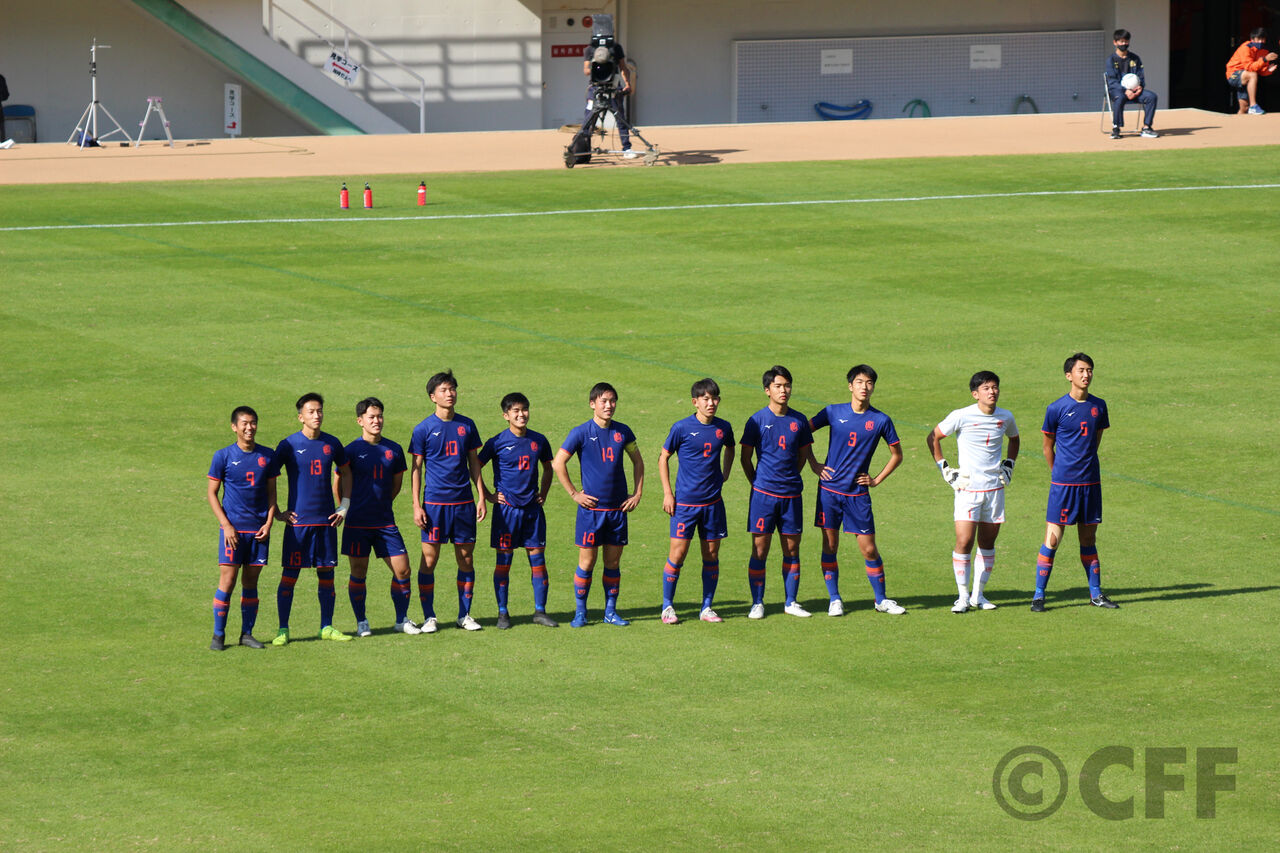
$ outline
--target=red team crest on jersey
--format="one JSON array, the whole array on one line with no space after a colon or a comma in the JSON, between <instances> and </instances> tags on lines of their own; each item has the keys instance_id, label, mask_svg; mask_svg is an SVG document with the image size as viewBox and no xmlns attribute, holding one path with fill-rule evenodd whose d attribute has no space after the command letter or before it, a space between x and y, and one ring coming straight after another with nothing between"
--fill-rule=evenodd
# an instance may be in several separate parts
<instances>
[{"instance_id":1,"label":"red team crest on jersey","mask_svg":"<svg viewBox=\"0 0 1280 853\"><path fill-rule=\"evenodd\" d=\"M1091 415L1095 418L1098 416L1099 412L1097 407L1096 406L1091 408Z\"/></svg>"},{"instance_id":2,"label":"red team crest on jersey","mask_svg":"<svg viewBox=\"0 0 1280 853\"><path fill-rule=\"evenodd\" d=\"M798 431L798 425L794 421L789 424L790 431L794 433Z\"/></svg>"},{"instance_id":3,"label":"red team crest on jersey","mask_svg":"<svg viewBox=\"0 0 1280 853\"><path fill-rule=\"evenodd\" d=\"M1002 428L1003 426L1003 421L1001 420L997 420L996 424L997 428Z\"/></svg>"},{"instance_id":4,"label":"red team crest on jersey","mask_svg":"<svg viewBox=\"0 0 1280 853\"><path fill-rule=\"evenodd\" d=\"M466 429L462 426L457 426L457 435L461 436L465 435Z\"/></svg>"},{"instance_id":5,"label":"red team crest on jersey","mask_svg":"<svg viewBox=\"0 0 1280 853\"><path fill-rule=\"evenodd\" d=\"M267 461L264 456L259 455L257 458L258 467L262 468L266 468Z\"/></svg>"},{"instance_id":6,"label":"red team crest on jersey","mask_svg":"<svg viewBox=\"0 0 1280 853\"><path fill-rule=\"evenodd\" d=\"M384 451L384 456L386 460L391 461L393 457L393 453L389 448Z\"/></svg>"},{"instance_id":7,"label":"red team crest on jersey","mask_svg":"<svg viewBox=\"0 0 1280 853\"><path fill-rule=\"evenodd\" d=\"M621 432L617 431L613 431L613 441L616 443L620 443L622 440Z\"/></svg>"},{"instance_id":8,"label":"red team crest on jersey","mask_svg":"<svg viewBox=\"0 0 1280 853\"><path fill-rule=\"evenodd\" d=\"M874 428L874 420L867 420L864 425L865 431L872 431Z\"/></svg>"},{"instance_id":9,"label":"red team crest on jersey","mask_svg":"<svg viewBox=\"0 0 1280 853\"><path fill-rule=\"evenodd\" d=\"M323 454L327 456L331 455L332 451L331 446L325 444L323 447Z\"/></svg>"},{"instance_id":10,"label":"red team crest on jersey","mask_svg":"<svg viewBox=\"0 0 1280 853\"><path fill-rule=\"evenodd\" d=\"M722 429L717 429L716 432L716 438L718 439L722 439L724 435Z\"/></svg>"},{"instance_id":11,"label":"red team crest on jersey","mask_svg":"<svg viewBox=\"0 0 1280 853\"><path fill-rule=\"evenodd\" d=\"M539 448L538 443L535 441L530 443L530 447L531 451L536 453Z\"/></svg>"}]
</instances>

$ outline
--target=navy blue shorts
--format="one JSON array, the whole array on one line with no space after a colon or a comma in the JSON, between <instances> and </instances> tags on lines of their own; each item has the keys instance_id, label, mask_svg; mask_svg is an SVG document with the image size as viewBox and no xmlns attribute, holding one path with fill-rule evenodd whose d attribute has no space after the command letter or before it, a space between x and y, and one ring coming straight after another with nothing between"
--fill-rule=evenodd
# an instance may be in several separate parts
<instances>
[{"instance_id":1,"label":"navy blue shorts","mask_svg":"<svg viewBox=\"0 0 1280 853\"><path fill-rule=\"evenodd\" d=\"M597 547L605 545L624 546L628 544L628 522L627 513L619 509L606 510L596 509L588 509L578 506L575 528L575 537L578 547Z\"/></svg>"},{"instance_id":2,"label":"navy blue shorts","mask_svg":"<svg viewBox=\"0 0 1280 853\"><path fill-rule=\"evenodd\" d=\"M288 525L285 529L283 544L282 565L287 568L333 568L338 562L338 541L336 528L326 525L314 525L302 526Z\"/></svg>"},{"instance_id":3,"label":"navy blue shorts","mask_svg":"<svg viewBox=\"0 0 1280 853\"><path fill-rule=\"evenodd\" d=\"M874 519L870 495L866 491L853 495L836 492L820 487L817 498L814 526L825 529L839 529L843 524L843 532L847 534L875 535Z\"/></svg>"},{"instance_id":4,"label":"navy blue shorts","mask_svg":"<svg viewBox=\"0 0 1280 853\"><path fill-rule=\"evenodd\" d=\"M776 531L784 535L801 535L803 531L802 512L802 496L780 497L752 489L749 508L748 531L753 534L771 534Z\"/></svg>"},{"instance_id":5,"label":"navy blue shorts","mask_svg":"<svg viewBox=\"0 0 1280 853\"><path fill-rule=\"evenodd\" d=\"M238 531L238 545L233 549L226 545L224 532L219 529L219 548L218 565L248 566L265 566L268 560L269 546L269 540L258 541L253 538L256 531Z\"/></svg>"},{"instance_id":6,"label":"navy blue shorts","mask_svg":"<svg viewBox=\"0 0 1280 853\"><path fill-rule=\"evenodd\" d=\"M1046 518L1047 522L1060 525L1099 524L1102 520L1102 493L1100 484L1076 485L1067 485L1051 484L1048 500Z\"/></svg>"},{"instance_id":7,"label":"navy blue shorts","mask_svg":"<svg viewBox=\"0 0 1280 853\"><path fill-rule=\"evenodd\" d=\"M407 549L397 525L387 527L376 528L348 527L343 528L341 543L341 554L350 557L369 557L371 551L377 557L382 559L407 553Z\"/></svg>"},{"instance_id":8,"label":"navy blue shorts","mask_svg":"<svg viewBox=\"0 0 1280 853\"><path fill-rule=\"evenodd\" d=\"M422 530L421 542L431 544L439 544L449 542L456 544L472 544L476 542L476 506L474 501L456 504L440 504L426 503L422 505L427 517L427 526Z\"/></svg>"},{"instance_id":9,"label":"navy blue shorts","mask_svg":"<svg viewBox=\"0 0 1280 853\"><path fill-rule=\"evenodd\" d=\"M727 517L722 499L710 504L696 505L676 504L675 511L670 521L670 538L688 540L694 538L696 531L701 539L709 541L720 540L727 537Z\"/></svg>"},{"instance_id":10,"label":"navy blue shorts","mask_svg":"<svg viewBox=\"0 0 1280 853\"><path fill-rule=\"evenodd\" d=\"M544 508L536 502L528 506L520 507L507 504L496 504L491 515L491 529L490 544L492 548L505 551L513 550L517 548L544 548L546 544L546 522Z\"/></svg>"}]
</instances>

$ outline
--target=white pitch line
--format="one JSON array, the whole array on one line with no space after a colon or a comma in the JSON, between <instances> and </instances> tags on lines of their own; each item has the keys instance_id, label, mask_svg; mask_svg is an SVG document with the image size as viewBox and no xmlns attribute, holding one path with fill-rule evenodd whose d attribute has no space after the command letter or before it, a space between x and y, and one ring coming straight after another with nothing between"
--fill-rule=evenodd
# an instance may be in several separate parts
<instances>
[{"instance_id":1,"label":"white pitch line","mask_svg":"<svg viewBox=\"0 0 1280 853\"><path fill-rule=\"evenodd\" d=\"M1106 188L1083 190L1053 190L993 193L895 197L665 205L513 212L427 215L423 216L373 216L239 219L120 223L99 223L0 227L0 233L108 229L279 224L355 224L410 221L442 221L554 216L647 212L672 212L698 210L830 205L871 204L1066 196L1112 195L1136 193L1224 191L1280 188L1280 183L1260 184L1153 187L1141 188Z\"/></svg>"}]
</instances>

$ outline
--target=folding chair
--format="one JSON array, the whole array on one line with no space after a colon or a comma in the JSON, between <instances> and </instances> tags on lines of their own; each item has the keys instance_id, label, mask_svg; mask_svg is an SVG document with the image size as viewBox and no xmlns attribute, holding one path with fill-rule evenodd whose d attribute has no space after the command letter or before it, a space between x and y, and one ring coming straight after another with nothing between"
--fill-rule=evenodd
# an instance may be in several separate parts
<instances>
[{"instance_id":1,"label":"folding chair","mask_svg":"<svg viewBox=\"0 0 1280 853\"><path fill-rule=\"evenodd\" d=\"M1110 133L1113 106L1105 72L1103 74L1103 90L1104 94L1103 111L1100 130L1104 133ZM1126 102L1125 107L1133 106L1141 109L1142 105L1139 101L1135 100ZM1141 122L1139 122L1138 132L1141 132Z\"/></svg>"},{"instance_id":2,"label":"folding chair","mask_svg":"<svg viewBox=\"0 0 1280 853\"><path fill-rule=\"evenodd\" d=\"M18 142L28 141L32 143L37 142L35 110L31 105L13 104L3 107L3 114L6 125L16 121L27 122L30 138L29 140L17 139ZM10 131L10 136L14 135Z\"/></svg>"}]
</instances>

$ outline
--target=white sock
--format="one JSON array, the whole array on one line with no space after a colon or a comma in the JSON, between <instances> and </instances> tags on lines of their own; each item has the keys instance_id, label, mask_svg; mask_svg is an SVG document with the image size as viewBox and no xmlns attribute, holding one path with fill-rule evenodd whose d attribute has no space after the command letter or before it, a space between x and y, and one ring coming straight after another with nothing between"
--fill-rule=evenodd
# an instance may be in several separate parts
<instances>
[{"instance_id":1,"label":"white sock","mask_svg":"<svg viewBox=\"0 0 1280 853\"><path fill-rule=\"evenodd\" d=\"M995 560L995 550L978 548L977 567L973 588L975 597L982 597L994 566Z\"/></svg>"},{"instance_id":2,"label":"white sock","mask_svg":"<svg viewBox=\"0 0 1280 853\"><path fill-rule=\"evenodd\" d=\"M952 556L953 569L960 597L966 597L968 587L971 563L971 558L969 554L961 554L953 551Z\"/></svg>"}]
</instances>

